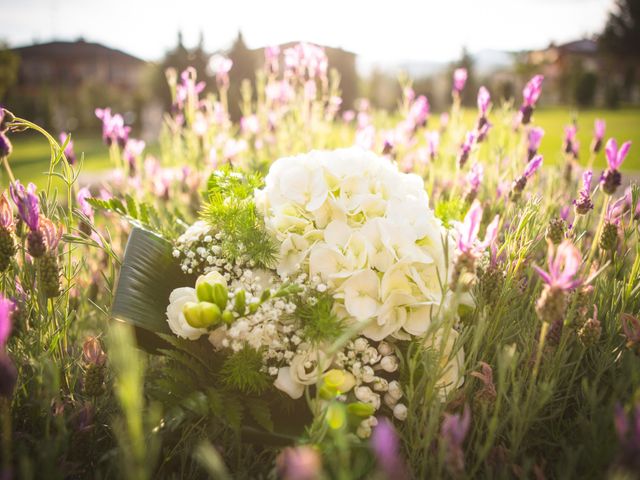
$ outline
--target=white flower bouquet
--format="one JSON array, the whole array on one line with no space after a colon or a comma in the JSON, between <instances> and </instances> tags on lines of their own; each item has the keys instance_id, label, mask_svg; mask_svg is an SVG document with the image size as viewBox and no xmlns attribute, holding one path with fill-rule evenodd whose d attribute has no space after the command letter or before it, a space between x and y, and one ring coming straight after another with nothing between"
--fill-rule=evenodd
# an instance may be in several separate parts
<instances>
[{"instance_id":1,"label":"white flower bouquet","mask_svg":"<svg viewBox=\"0 0 640 480\"><path fill-rule=\"evenodd\" d=\"M389 159L358 148L315 152L276 160L263 180L226 169L215 171L208 183L208 200L200 220L189 226L173 245L148 232L136 230L130 239L112 312L116 318L128 320L183 351L197 351L201 362L211 367L212 383L220 382L228 393L260 403L261 415L251 415L265 428L274 429L271 405L292 402L304 405L316 416L339 408L359 438L367 438L381 413L403 421L408 413L403 398L403 365L406 351L412 344L430 353L431 363L425 374L431 375L443 398L462 384L464 357L456 329L458 305L470 301L463 293L450 289L454 248L451 231L445 228L431 210L421 177L401 172ZM153 291L153 306L148 307L142 291ZM159 269L155 257L163 258Z\"/></svg>"}]
</instances>

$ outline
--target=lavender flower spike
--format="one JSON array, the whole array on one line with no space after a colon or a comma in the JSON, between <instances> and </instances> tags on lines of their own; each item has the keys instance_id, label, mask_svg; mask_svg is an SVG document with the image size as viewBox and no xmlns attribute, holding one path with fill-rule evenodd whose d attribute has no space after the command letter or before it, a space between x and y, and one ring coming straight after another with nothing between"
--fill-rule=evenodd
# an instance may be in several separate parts
<instances>
[{"instance_id":1,"label":"lavender flower spike","mask_svg":"<svg viewBox=\"0 0 640 480\"><path fill-rule=\"evenodd\" d=\"M0 350L4 350L6 343L7 342L12 328L11 317L15 307L14 301L4 297L0 294Z\"/></svg>"},{"instance_id":2,"label":"lavender flower spike","mask_svg":"<svg viewBox=\"0 0 640 480\"><path fill-rule=\"evenodd\" d=\"M463 90L466 83L468 76L468 71L464 68L458 68L454 71L453 78L453 94L459 94Z\"/></svg>"},{"instance_id":3,"label":"lavender flower spike","mask_svg":"<svg viewBox=\"0 0 640 480\"><path fill-rule=\"evenodd\" d=\"M19 215L31 231L37 231L39 226L40 211L39 206L39 199L36 193L36 186L31 182L26 189L18 180L15 183L10 185L10 190L11 196L18 209Z\"/></svg>"},{"instance_id":4,"label":"lavender flower spike","mask_svg":"<svg viewBox=\"0 0 640 480\"><path fill-rule=\"evenodd\" d=\"M402 480L408 478L406 466L400 454L400 442L392 424L387 418L380 418L377 425L373 431L371 439L371 445L377 460L379 466L385 473L388 478L392 478L396 480Z\"/></svg>"},{"instance_id":5,"label":"lavender flower spike","mask_svg":"<svg viewBox=\"0 0 640 480\"><path fill-rule=\"evenodd\" d=\"M541 127L534 127L529 130L528 137L528 161L531 161L535 155L536 155L545 132Z\"/></svg>"},{"instance_id":6,"label":"lavender flower spike","mask_svg":"<svg viewBox=\"0 0 640 480\"><path fill-rule=\"evenodd\" d=\"M621 176L619 169L627 155L631 146L631 142L629 141L625 142L619 149L616 141L614 138L610 138L605 147L605 151L608 167L603 173L600 179L603 191L607 194L612 195L621 184Z\"/></svg>"},{"instance_id":7,"label":"lavender flower spike","mask_svg":"<svg viewBox=\"0 0 640 480\"><path fill-rule=\"evenodd\" d=\"M591 186L593 174L592 170L586 170L583 174L582 181L583 179L583 186L578 195L578 199L573 202L575 209L576 214L585 215L589 210L593 209L593 204L591 198Z\"/></svg>"},{"instance_id":8,"label":"lavender flower spike","mask_svg":"<svg viewBox=\"0 0 640 480\"><path fill-rule=\"evenodd\" d=\"M601 119L596 119L594 126L594 137L591 146L591 150L594 154L599 152L601 149L606 127L605 121Z\"/></svg>"},{"instance_id":9,"label":"lavender flower spike","mask_svg":"<svg viewBox=\"0 0 640 480\"><path fill-rule=\"evenodd\" d=\"M553 246L550 244L548 255L548 272L546 272L539 267L534 266L536 271L547 285L552 288L564 291L571 291L583 282L576 276L580 268L582 262L582 258L580 252L573 244L570 240L564 240L558 247L554 256Z\"/></svg>"},{"instance_id":10,"label":"lavender flower spike","mask_svg":"<svg viewBox=\"0 0 640 480\"><path fill-rule=\"evenodd\" d=\"M521 122L524 126L530 123L534 108L540 96L544 77L541 75L536 75L526 84L523 90L523 103L519 113Z\"/></svg>"}]
</instances>

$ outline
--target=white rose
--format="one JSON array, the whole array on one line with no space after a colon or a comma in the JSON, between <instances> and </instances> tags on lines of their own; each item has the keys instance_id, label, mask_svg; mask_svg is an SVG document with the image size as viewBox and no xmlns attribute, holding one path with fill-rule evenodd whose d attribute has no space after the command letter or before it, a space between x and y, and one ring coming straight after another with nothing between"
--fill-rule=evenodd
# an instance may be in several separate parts
<instances>
[{"instance_id":1,"label":"white rose","mask_svg":"<svg viewBox=\"0 0 640 480\"><path fill-rule=\"evenodd\" d=\"M182 287L172 291L169 298L169 304L167 308L167 321L172 332L179 337L188 339L195 340L207 333L207 329L191 327L187 322L182 311L184 306L188 302L198 302L195 288Z\"/></svg>"},{"instance_id":2,"label":"white rose","mask_svg":"<svg viewBox=\"0 0 640 480\"><path fill-rule=\"evenodd\" d=\"M288 395L293 399L298 399L303 395L305 386L302 384L294 380L292 376L290 367L281 367L278 371L277 377L274 383L274 386Z\"/></svg>"},{"instance_id":3,"label":"white rose","mask_svg":"<svg viewBox=\"0 0 640 480\"><path fill-rule=\"evenodd\" d=\"M321 374L329 368L331 362L322 349L314 350L295 355L290 364L290 369L291 377L298 383L305 385L310 385L317 382Z\"/></svg>"}]
</instances>

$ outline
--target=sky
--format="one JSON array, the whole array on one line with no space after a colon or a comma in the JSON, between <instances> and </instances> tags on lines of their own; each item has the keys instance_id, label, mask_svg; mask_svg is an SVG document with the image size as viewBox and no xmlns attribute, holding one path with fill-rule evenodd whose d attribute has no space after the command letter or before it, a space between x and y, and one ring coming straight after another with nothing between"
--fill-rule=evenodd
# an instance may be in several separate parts
<instances>
[{"instance_id":1,"label":"sky","mask_svg":"<svg viewBox=\"0 0 640 480\"><path fill-rule=\"evenodd\" d=\"M431 61L443 62L458 58L464 45L473 53L483 50L517 50L546 47L551 40L560 43L601 31L614 0L368 0L230 0L223 2L216 0L0 0L0 39L15 47L55 39L74 40L80 37L120 49L147 60L158 60L168 48L175 46L178 31L182 30L185 46L195 45L202 31L206 48L212 51L228 48L240 29L250 48L291 41L302 40L350 50L370 62Z\"/></svg>"}]
</instances>

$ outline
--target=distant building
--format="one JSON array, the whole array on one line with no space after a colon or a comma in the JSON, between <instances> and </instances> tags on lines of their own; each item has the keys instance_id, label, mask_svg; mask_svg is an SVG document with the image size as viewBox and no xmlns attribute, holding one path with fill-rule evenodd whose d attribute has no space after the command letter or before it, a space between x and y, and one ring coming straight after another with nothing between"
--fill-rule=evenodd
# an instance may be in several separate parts
<instances>
[{"instance_id":1,"label":"distant building","mask_svg":"<svg viewBox=\"0 0 640 480\"><path fill-rule=\"evenodd\" d=\"M38 88L44 84L51 84L70 87L76 87L81 84L90 81L128 90L133 90L139 86L143 70L147 62L126 53L95 43L90 43L83 40L72 42L58 41L22 47L12 50L21 57L18 78L18 85L22 88Z\"/></svg>"},{"instance_id":2,"label":"distant building","mask_svg":"<svg viewBox=\"0 0 640 480\"><path fill-rule=\"evenodd\" d=\"M135 98L141 87L147 62L129 54L95 43L79 40L74 42L56 41L16 48L12 51L19 56L19 65L17 82L8 92L5 103L23 115L35 119L44 125L58 130L75 128L93 124L93 109L97 106L111 105L117 108L133 110L138 106L131 99Z\"/></svg>"}]
</instances>

